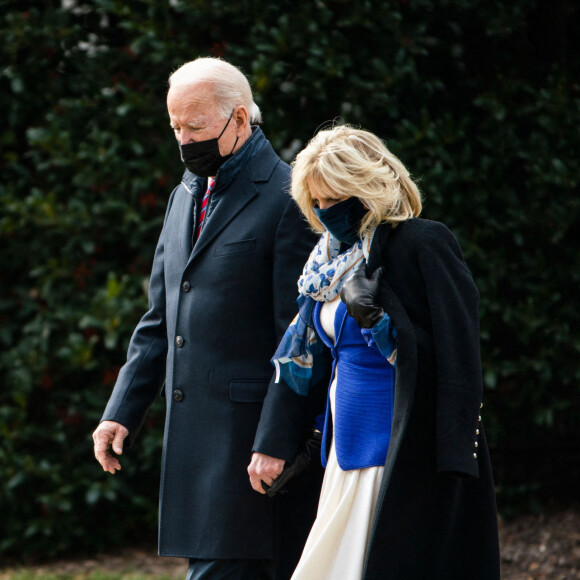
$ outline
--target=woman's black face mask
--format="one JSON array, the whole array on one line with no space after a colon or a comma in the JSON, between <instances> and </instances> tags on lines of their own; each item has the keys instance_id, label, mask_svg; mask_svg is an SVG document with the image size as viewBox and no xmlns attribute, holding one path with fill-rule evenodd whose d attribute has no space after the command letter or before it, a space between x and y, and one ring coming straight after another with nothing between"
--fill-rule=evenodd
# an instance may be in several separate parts
<instances>
[{"instance_id":1,"label":"woman's black face mask","mask_svg":"<svg viewBox=\"0 0 580 580\"><path fill-rule=\"evenodd\" d=\"M345 244L352 245L359 240L359 231L361 222L363 218L368 210L357 197L352 197L337 203L326 209L322 209L315 207L313 209L318 218L325 228L337 239Z\"/></svg>"},{"instance_id":2,"label":"woman's black face mask","mask_svg":"<svg viewBox=\"0 0 580 580\"><path fill-rule=\"evenodd\" d=\"M220 168L226 160L232 157L238 139L237 137L231 153L223 157L220 153L218 142L228 125L233 115L233 110L226 124L218 137L197 142L180 145L181 159L189 171L201 177L206 177L215 176Z\"/></svg>"}]
</instances>

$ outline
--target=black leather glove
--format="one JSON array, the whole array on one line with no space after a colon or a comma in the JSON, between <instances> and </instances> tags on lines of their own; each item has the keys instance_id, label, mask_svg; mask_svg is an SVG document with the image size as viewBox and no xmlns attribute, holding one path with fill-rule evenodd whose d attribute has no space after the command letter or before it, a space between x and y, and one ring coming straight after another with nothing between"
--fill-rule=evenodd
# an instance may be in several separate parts
<instances>
[{"instance_id":1,"label":"black leather glove","mask_svg":"<svg viewBox=\"0 0 580 580\"><path fill-rule=\"evenodd\" d=\"M275 479L271 486L269 486L262 482L262 486L266 491L268 496L272 497L279 493L284 494L288 492L286 485L288 481L303 472L310 464L314 460L320 460L320 455L321 441L322 435L320 431L312 429L305 439L300 450L292 462L286 463L281 474Z\"/></svg>"},{"instance_id":2,"label":"black leather glove","mask_svg":"<svg viewBox=\"0 0 580 580\"><path fill-rule=\"evenodd\" d=\"M383 267L377 268L369 279L365 263L358 268L350 279L345 282L340 295L347 308L348 313L356 322L359 327L364 328L371 328L377 324L383 317L385 312L377 303L379 284L379 280L383 272Z\"/></svg>"}]
</instances>

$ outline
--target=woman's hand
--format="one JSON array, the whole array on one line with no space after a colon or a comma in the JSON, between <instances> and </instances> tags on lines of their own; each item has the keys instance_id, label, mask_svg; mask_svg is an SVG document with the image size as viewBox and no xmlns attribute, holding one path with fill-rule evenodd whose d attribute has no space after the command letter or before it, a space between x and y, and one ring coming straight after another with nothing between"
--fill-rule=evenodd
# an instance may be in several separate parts
<instances>
[{"instance_id":1,"label":"woman's hand","mask_svg":"<svg viewBox=\"0 0 580 580\"><path fill-rule=\"evenodd\" d=\"M379 280L383 272L383 267L377 268L369 279L365 263L358 268L350 279L345 282L340 295L347 308L348 313L356 322L359 327L364 328L371 328L377 324L383 317L385 312L377 303Z\"/></svg>"}]
</instances>

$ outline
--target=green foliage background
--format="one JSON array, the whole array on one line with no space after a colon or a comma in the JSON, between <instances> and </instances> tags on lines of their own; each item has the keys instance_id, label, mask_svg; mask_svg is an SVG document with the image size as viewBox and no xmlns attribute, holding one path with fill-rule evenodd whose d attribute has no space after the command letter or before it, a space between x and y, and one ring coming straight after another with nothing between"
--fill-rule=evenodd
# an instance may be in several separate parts
<instances>
[{"instance_id":1,"label":"green foliage background","mask_svg":"<svg viewBox=\"0 0 580 580\"><path fill-rule=\"evenodd\" d=\"M111 390L133 328L146 307L147 278L168 195L183 173L165 111L166 78L175 67L200 55L222 56L249 74L264 116L264 131L281 154L289 161L323 122L339 117L381 135L418 178L426 197L424 216L444 221L457 234L481 292L482 349L486 390L484 417L492 447L500 510L505 514L551 497L569 498L580 482L580 469L569 460L578 456L580 319L576 304L580 275L578 231L580 158L580 100L579 7L571 0L281 0L277 2L205 0L114 0L0 1L0 107L2 111L0 206L0 480L0 554L22 557L99 549L155 537L157 486L163 417L162 401L155 405L137 444L123 459L124 472L114 477L103 473L93 458L91 435Z\"/></svg>"}]
</instances>

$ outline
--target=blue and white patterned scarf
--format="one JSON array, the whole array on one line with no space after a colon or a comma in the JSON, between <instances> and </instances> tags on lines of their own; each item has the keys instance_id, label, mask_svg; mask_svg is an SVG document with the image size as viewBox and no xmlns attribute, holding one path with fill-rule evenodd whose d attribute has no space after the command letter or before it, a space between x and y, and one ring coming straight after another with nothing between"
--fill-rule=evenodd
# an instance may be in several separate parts
<instances>
[{"instance_id":1,"label":"blue and white patterned scarf","mask_svg":"<svg viewBox=\"0 0 580 580\"><path fill-rule=\"evenodd\" d=\"M293 391L302 396L307 396L310 386L321 380L324 369L321 365L316 365L315 361L323 351L324 346L317 336L314 328L313 315L316 302L328 302L333 300L339 295L343 285L360 265L367 260L375 230L371 229L365 236L345 252L340 253L340 242L328 232L324 233L310 255L298 283L299 296L298 300L299 312L290 325L273 357L272 362L276 368L276 383L283 379Z\"/></svg>"}]
</instances>

